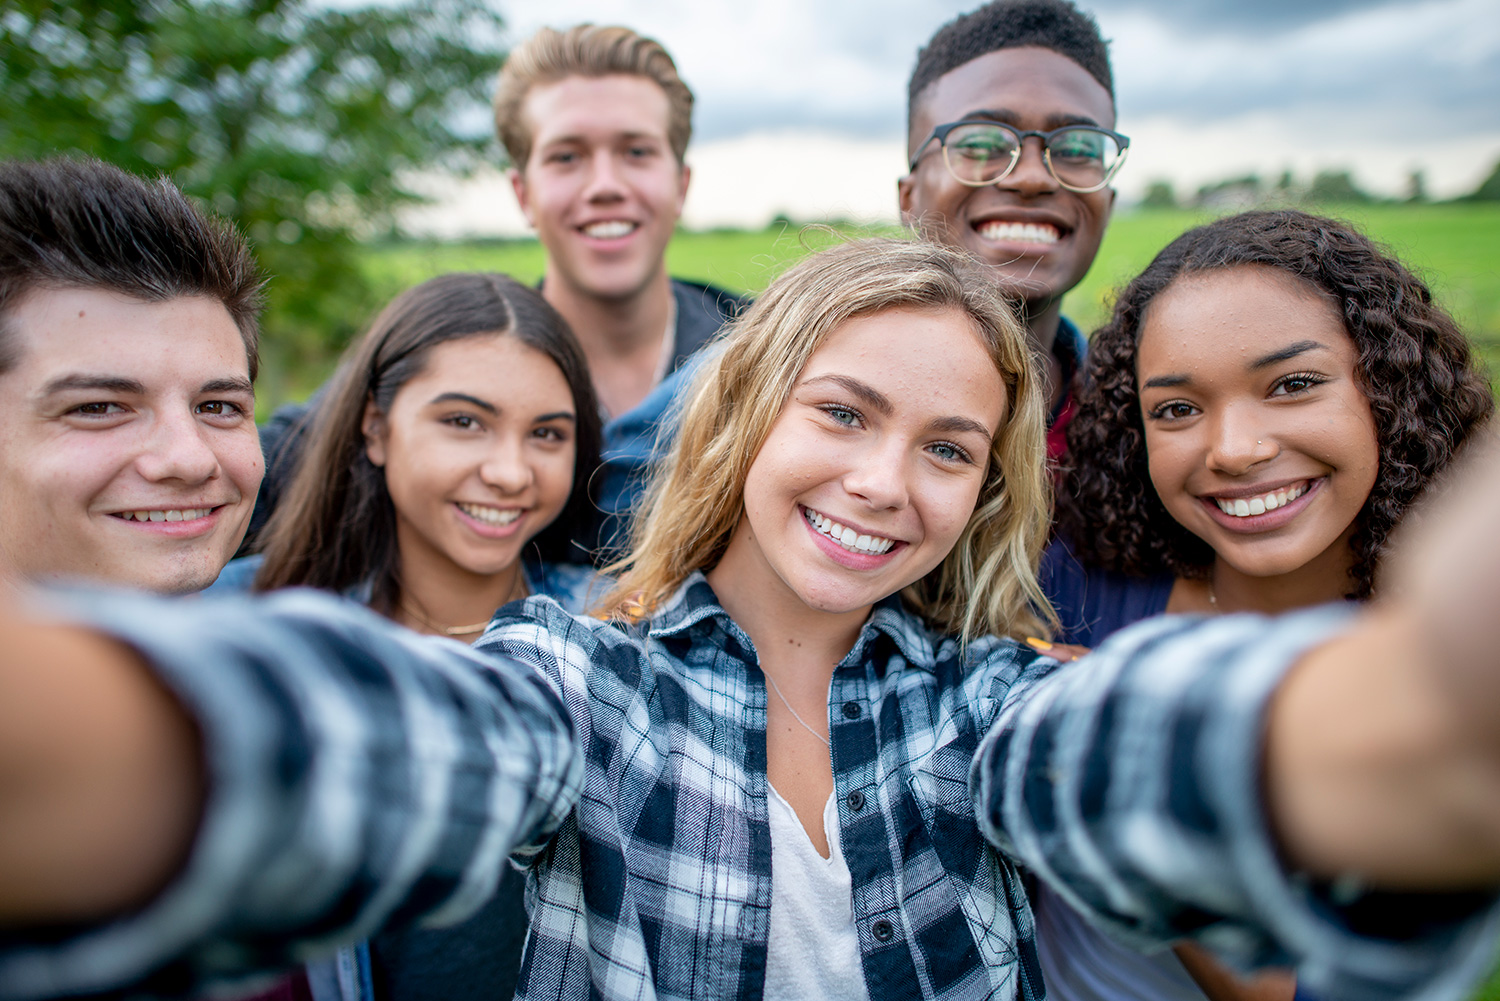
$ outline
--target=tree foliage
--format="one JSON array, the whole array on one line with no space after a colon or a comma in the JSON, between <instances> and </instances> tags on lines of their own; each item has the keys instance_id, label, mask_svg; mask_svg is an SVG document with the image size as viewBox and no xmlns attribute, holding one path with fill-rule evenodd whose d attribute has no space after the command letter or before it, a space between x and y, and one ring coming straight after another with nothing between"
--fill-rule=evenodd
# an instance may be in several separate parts
<instances>
[{"instance_id":1,"label":"tree foliage","mask_svg":"<svg viewBox=\"0 0 1500 1001\"><path fill-rule=\"evenodd\" d=\"M437 167L465 171L491 140L485 105L489 84L502 61L500 19L484 0L427 0L350 9L302 0L7 0L0 14L0 155L37 157L61 152L94 155L140 174L164 173L207 207L239 224L273 278L266 327L269 364L275 369L323 359L366 319L371 303L357 264L355 239L390 229L394 209L419 197L410 185L414 172Z\"/></svg>"}]
</instances>

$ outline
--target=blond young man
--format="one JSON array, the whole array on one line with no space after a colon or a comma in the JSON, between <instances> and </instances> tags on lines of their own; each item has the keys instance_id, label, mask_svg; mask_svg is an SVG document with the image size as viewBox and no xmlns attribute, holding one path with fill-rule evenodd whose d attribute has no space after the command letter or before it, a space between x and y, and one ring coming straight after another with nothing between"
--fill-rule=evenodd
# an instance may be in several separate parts
<instances>
[{"instance_id":1,"label":"blond young man","mask_svg":"<svg viewBox=\"0 0 1500 1001\"><path fill-rule=\"evenodd\" d=\"M693 96L662 45L625 27L583 24L561 31L545 27L511 52L499 77L494 103L496 129L511 161L510 180L520 207L537 234L547 256L542 294L569 322L584 349L605 420L602 466L594 488L601 521L577 532L579 562L621 540L624 519L640 490L662 419L683 380L677 374L743 301L715 287L670 278L664 255L680 216L692 172L683 159L690 139ZM287 431L303 409L290 407L274 417L263 433L270 468L257 527L272 506L298 448Z\"/></svg>"}]
</instances>

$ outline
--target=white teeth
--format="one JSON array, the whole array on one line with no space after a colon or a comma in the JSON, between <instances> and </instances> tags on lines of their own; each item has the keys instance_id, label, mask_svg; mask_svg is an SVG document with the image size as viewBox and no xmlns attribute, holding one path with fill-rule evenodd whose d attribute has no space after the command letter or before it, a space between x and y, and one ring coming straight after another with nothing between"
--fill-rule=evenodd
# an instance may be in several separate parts
<instances>
[{"instance_id":1,"label":"white teeth","mask_svg":"<svg viewBox=\"0 0 1500 1001\"><path fill-rule=\"evenodd\" d=\"M483 505L460 503L456 505L465 513L476 520L492 525L501 526L511 524L521 516L523 510L515 508L499 508Z\"/></svg>"},{"instance_id":2,"label":"white teeth","mask_svg":"<svg viewBox=\"0 0 1500 1001\"><path fill-rule=\"evenodd\" d=\"M1304 494L1307 489L1307 483L1284 489L1249 499L1236 499L1230 500L1215 498L1215 503L1225 513L1241 518L1259 515L1284 506Z\"/></svg>"},{"instance_id":3,"label":"white teeth","mask_svg":"<svg viewBox=\"0 0 1500 1001\"><path fill-rule=\"evenodd\" d=\"M195 520L206 517L212 512L213 508L196 508L194 509L172 509L140 510L120 512L116 515L125 520L133 520L139 522L178 522Z\"/></svg>"},{"instance_id":4,"label":"white teeth","mask_svg":"<svg viewBox=\"0 0 1500 1001\"><path fill-rule=\"evenodd\" d=\"M625 236L634 231L636 224L624 221L610 221L594 223L583 227L583 232L590 237L601 239L611 239Z\"/></svg>"},{"instance_id":5,"label":"white teeth","mask_svg":"<svg viewBox=\"0 0 1500 1001\"><path fill-rule=\"evenodd\" d=\"M998 222L987 222L978 227L978 232L983 238L994 241L1006 241L1045 244L1055 244L1059 238L1059 232L1055 227L1045 224Z\"/></svg>"},{"instance_id":6,"label":"white teeth","mask_svg":"<svg viewBox=\"0 0 1500 1001\"><path fill-rule=\"evenodd\" d=\"M804 516L815 529L848 550L878 555L889 551L894 544L894 540L882 537L858 533L854 530L842 525L811 509L803 508Z\"/></svg>"}]
</instances>

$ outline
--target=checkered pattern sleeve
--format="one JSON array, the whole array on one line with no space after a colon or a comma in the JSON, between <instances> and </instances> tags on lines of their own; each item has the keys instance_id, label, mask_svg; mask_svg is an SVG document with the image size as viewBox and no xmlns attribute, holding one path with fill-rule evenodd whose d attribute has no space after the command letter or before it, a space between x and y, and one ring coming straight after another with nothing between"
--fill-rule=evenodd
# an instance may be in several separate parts
<instances>
[{"instance_id":1,"label":"checkered pattern sleeve","mask_svg":"<svg viewBox=\"0 0 1500 1001\"><path fill-rule=\"evenodd\" d=\"M163 996L194 995L208 987L244 982L369 934L388 922L426 917L434 922L460 920L489 897L514 844L541 839L571 811L581 783L581 761L565 707L536 672L445 640L419 637L347 602L316 592L292 590L261 599L166 600L114 595L71 598L61 615L116 637L137 649L192 714L202 733L209 792L192 855L174 882L140 912L73 936L24 939L0 936L0 999L23 999L87 993L129 984Z\"/></svg>"},{"instance_id":2,"label":"checkered pattern sleeve","mask_svg":"<svg viewBox=\"0 0 1500 1001\"><path fill-rule=\"evenodd\" d=\"M1301 986L1323 1001L1462 997L1491 961L1500 929L1493 899L1455 896L1393 899L1336 880L1331 886L1285 870L1260 798L1262 736L1268 702L1283 674L1302 654L1348 624L1349 611L1322 609L1269 622L1255 615L1212 619L1158 618L1117 633L1093 655L1012 690L1000 718L981 746L970 778L981 828L992 842L1043 879L1083 913L1125 942L1146 948L1186 937L1196 938L1239 967L1295 966Z\"/></svg>"}]
</instances>

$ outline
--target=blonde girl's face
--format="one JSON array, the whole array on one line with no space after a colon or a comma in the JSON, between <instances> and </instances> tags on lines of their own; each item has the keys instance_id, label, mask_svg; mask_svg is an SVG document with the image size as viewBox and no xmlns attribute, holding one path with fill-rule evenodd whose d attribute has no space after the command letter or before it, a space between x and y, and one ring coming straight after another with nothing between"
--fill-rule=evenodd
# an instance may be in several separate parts
<instances>
[{"instance_id":1,"label":"blonde girl's face","mask_svg":"<svg viewBox=\"0 0 1500 1001\"><path fill-rule=\"evenodd\" d=\"M967 314L955 309L921 310L901 308L853 318L834 330L808 360L747 474L743 512L721 566L734 572L711 576L717 590L732 587L761 599L780 595L820 611L847 612L867 607L926 575L948 555L975 509L987 470L991 443L1007 410L1003 381Z\"/></svg>"},{"instance_id":2,"label":"blonde girl's face","mask_svg":"<svg viewBox=\"0 0 1500 1001\"><path fill-rule=\"evenodd\" d=\"M439 572L486 576L509 569L521 555L524 544L559 516L571 492L575 456L576 418L571 391L559 367L546 355L507 335L481 335L443 343L430 350L423 370L399 389L387 414L367 406L364 423L368 457L383 469L396 514L398 546L404 567L434 568Z\"/></svg>"}]
</instances>

